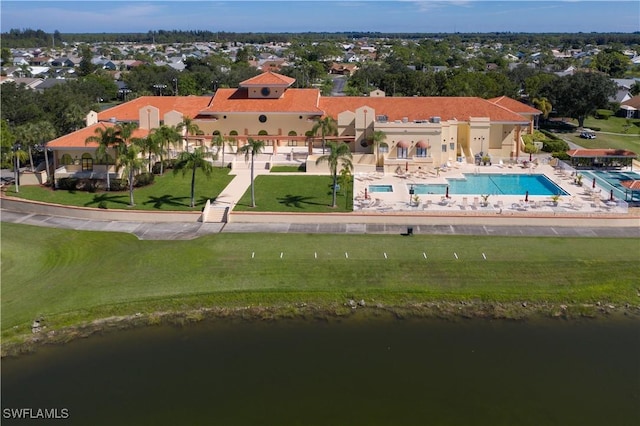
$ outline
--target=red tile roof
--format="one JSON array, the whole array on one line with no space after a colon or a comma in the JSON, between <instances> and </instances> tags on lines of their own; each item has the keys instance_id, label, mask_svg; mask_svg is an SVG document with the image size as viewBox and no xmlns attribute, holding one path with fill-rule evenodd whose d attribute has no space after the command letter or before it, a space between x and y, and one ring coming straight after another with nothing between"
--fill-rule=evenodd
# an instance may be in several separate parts
<instances>
[{"instance_id":1,"label":"red tile roof","mask_svg":"<svg viewBox=\"0 0 640 426\"><path fill-rule=\"evenodd\" d=\"M219 89L216 93L214 98L210 106L206 108L202 108L201 112L213 113L264 112L264 113L275 112L282 112L308 114L320 115L324 112L317 106L320 93L318 89L288 89L281 97L274 99L270 98L264 99L249 99L247 96L247 89Z\"/></svg>"},{"instance_id":2,"label":"red tile roof","mask_svg":"<svg viewBox=\"0 0 640 426\"><path fill-rule=\"evenodd\" d=\"M495 122L507 122L528 123L528 119L519 114L508 110L483 99L474 97L321 97L319 107L328 115L337 118L338 114L345 111L354 111L363 106L368 106L375 109L375 115L386 115L389 121L401 120L406 117L409 121L420 120L427 120L432 117L439 117L443 120L469 121L473 117L486 117Z\"/></svg>"},{"instance_id":3,"label":"red tile roof","mask_svg":"<svg viewBox=\"0 0 640 426\"><path fill-rule=\"evenodd\" d=\"M95 148L99 145L93 142L89 143L85 143L86 139L96 135L96 129L101 128L105 129L116 125L108 122L101 122L81 129L77 131L63 136L48 142L47 147L52 148L57 148L61 149L68 148ZM141 138L146 137L150 132L146 129L135 129L132 135L132 138Z\"/></svg>"},{"instance_id":4,"label":"red tile roof","mask_svg":"<svg viewBox=\"0 0 640 426\"><path fill-rule=\"evenodd\" d=\"M542 114L542 111L539 110L528 105L513 99L506 96L502 96L495 98L489 99L488 101L505 108L511 111L521 114L533 115Z\"/></svg>"},{"instance_id":5,"label":"red tile roof","mask_svg":"<svg viewBox=\"0 0 640 426\"><path fill-rule=\"evenodd\" d=\"M620 181L621 185L633 191L640 191L640 180L627 180L621 182Z\"/></svg>"},{"instance_id":6,"label":"red tile roof","mask_svg":"<svg viewBox=\"0 0 640 426\"><path fill-rule=\"evenodd\" d=\"M106 121L113 117L120 121L139 121L139 110L144 107L150 105L159 109L160 119L167 113L173 110L177 111L188 117L192 118L196 116L199 111L205 108L211 99L211 96L143 96L103 111L98 114L98 121Z\"/></svg>"},{"instance_id":7,"label":"red tile roof","mask_svg":"<svg viewBox=\"0 0 640 426\"><path fill-rule=\"evenodd\" d=\"M572 157L588 158L603 157L630 157L634 158L638 155L634 152L626 150L606 149L575 149L567 151L567 154Z\"/></svg>"},{"instance_id":8,"label":"red tile roof","mask_svg":"<svg viewBox=\"0 0 640 426\"><path fill-rule=\"evenodd\" d=\"M277 73L271 72L265 72L261 74L252 78L246 80L240 83L240 87L259 86L280 86L289 87L295 82L295 78L288 77Z\"/></svg>"}]
</instances>

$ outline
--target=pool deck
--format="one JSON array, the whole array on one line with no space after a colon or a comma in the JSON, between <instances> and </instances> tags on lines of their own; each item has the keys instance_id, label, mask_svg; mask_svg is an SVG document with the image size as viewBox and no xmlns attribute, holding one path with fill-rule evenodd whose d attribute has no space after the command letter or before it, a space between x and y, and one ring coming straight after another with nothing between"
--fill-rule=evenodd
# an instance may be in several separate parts
<instances>
[{"instance_id":1,"label":"pool deck","mask_svg":"<svg viewBox=\"0 0 640 426\"><path fill-rule=\"evenodd\" d=\"M519 165L503 165L481 166L455 162L452 167L446 170L404 174L355 173L354 188L354 210L364 212L417 212L485 214L541 214L545 215L566 214L626 214L628 209L626 202L609 202L609 191L598 186L592 188L591 182L583 182L582 186L576 185L570 173L553 167L547 164L534 165L526 168ZM447 178L462 179L464 174L543 174L570 195L562 195L555 205L550 196L529 195L527 200L524 195L490 195L485 206L481 195L473 194L465 195L451 194L448 198L441 194L418 194L419 202L410 203L409 185L430 184L448 185ZM364 192L370 185L392 185L393 192Z\"/></svg>"}]
</instances>

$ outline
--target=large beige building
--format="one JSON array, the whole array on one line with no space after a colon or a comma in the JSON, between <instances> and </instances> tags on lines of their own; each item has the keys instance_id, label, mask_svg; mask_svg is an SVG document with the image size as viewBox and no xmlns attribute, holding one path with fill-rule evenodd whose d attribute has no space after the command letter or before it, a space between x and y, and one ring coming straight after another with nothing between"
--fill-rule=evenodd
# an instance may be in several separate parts
<instances>
[{"instance_id":1,"label":"large beige building","mask_svg":"<svg viewBox=\"0 0 640 426\"><path fill-rule=\"evenodd\" d=\"M473 162L479 154L491 156L492 160L518 158L523 146L521 135L532 131L535 117L540 111L507 97L486 100L474 97L386 97L383 91L376 90L366 97L323 97L318 89L293 89L294 79L270 71L242 82L237 89L218 89L213 97L193 96L174 97L160 96L141 97L98 113L92 112L87 118L87 128L52 141L48 144L55 152L55 166L78 166L77 159L86 158L81 169L90 170L94 146L85 143L86 137L94 133L96 126L108 126L120 122L137 122L141 136L162 124L177 125L186 117L192 118L203 133L190 142L185 134L185 143L208 144L218 133L239 147L250 138L264 140L268 151L275 154L283 150L287 152L296 147L305 147L310 154L322 144L320 134L312 135L311 130L320 119L331 116L337 123L337 135L326 138L348 143L359 164L378 165L388 171L400 166L407 168L434 168L455 161ZM385 138L377 159L369 140L376 131L384 132Z\"/></svg>"}]
</instances>

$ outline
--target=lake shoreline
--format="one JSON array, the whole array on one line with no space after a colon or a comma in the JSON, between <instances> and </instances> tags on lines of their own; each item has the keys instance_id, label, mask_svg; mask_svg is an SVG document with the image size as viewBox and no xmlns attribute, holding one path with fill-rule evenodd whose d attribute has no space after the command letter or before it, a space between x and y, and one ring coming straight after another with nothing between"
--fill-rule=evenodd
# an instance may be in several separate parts
<instances>
[{"instance_id":1,"label":"lake shoreline","mask_svg":"<svg viewBox=\"0 0 640 426\"><path fill-rule=\"evenodd\" d=\"M598 303L590 304L509 302L435 301L388 305L380 303L369 304L365 301L349 300L343 304L313 304L301 303L265 306L223 307L218 306L178 311L167 311L108 317L65 327L51 329L47 327L45 319L28 334L16 336L14 341L2 344L1 357L15 357L32 353L42 346L63 344L95 335L136 328L165 325L186 326L207 320L220 320L246 322L303 321L309 322L320 321L324 322L354 320L358 321L427 319L453 321L478 320L530 321L541 320L569 321L586 319L597 320L640 320L640 307L629 303L618 305Z\"/></svg>"}]
</instances>

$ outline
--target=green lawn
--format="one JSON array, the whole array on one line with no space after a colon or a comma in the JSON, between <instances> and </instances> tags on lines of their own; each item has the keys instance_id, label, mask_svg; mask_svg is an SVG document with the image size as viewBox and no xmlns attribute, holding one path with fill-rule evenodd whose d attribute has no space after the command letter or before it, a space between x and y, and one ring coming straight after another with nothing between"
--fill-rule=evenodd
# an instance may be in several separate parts
<instances>
[{"instance_id":1,"label":"green lawn","mask_svg":"<svg viewBox=\"0 0 640 426\"><path fill-rule=\"evenodd\" d=\"M451 236L256 234L217 234L190 241L139 241L131 234L73 231L2 223L1 280L2 335L7 338L28 332L32 321L42 315L50 327L58 327L96 318L169 310L193 309L203 306L273 305L306 302L342 305L348 297L392 305L438 300L449 301L472 300L578 303L598 301L620 303L637 301L638 239L619 239Z\"/></svg>"},{"instance_id":2,"label":"green lawn","mask_svg":"<svg viewBox=\"0 0 640 426\"><path fill-rule=\"evenodd\" d=\"M233 178L227 168L215 168L212 174L208 179L199 168L196 174L195 192L196 208L190 208L190 195L191 173L184 175L180 172L175 175L170 171L161 176L156 176L153 184L140 188L134 189L134 199L136 206L132 209L143 210L178 211L193 210L200 210L208 199L215 199ZM45 202L66 205L86 207L98 207L99 203L105 201L108 209L129 209L129 191L108 192L104 191L93 193L82 191L53 190L42 186L21 186L19 194L14 193L16 187L12 186L6 191L8 195Z\"/></svg>"},{"instance_id":3,"label":"green lawn","mask_svg":"<svg viewBox=\"0 0 640 426\"><path fill-rule=\"evenodd\" d=\"M597 139L584 139L579 137L579 132L562 134L560 136L586 148L604 148L629 150L640 154L640 119L636 119L630 120L631 126L625 133L624 127L627 123L627 119L616 117L611 117L607 120L590 117L585 120L584 126L587 128L600 128L601 130L597 132ZM573 120L573 124L577 125L577 121ZM617 133L615 134L606 134L608 133Z\"/></svg>"},{"instance_id":4,"label":"green lawn","mask_svg":"<svg viewBox=\"0 0 640 426\"><path fill-rule=\"evenodd\" d=\"M249 187L236 206L235 211L282 212L343 212L352 211L352 184L347 188L348 198L343 188L338 192L336 209L331 207L332 199L332 176L306 175L260 175L255 178L255 188L256 208L251 208L251 192Z\"/></svg>"}]
</instances>

